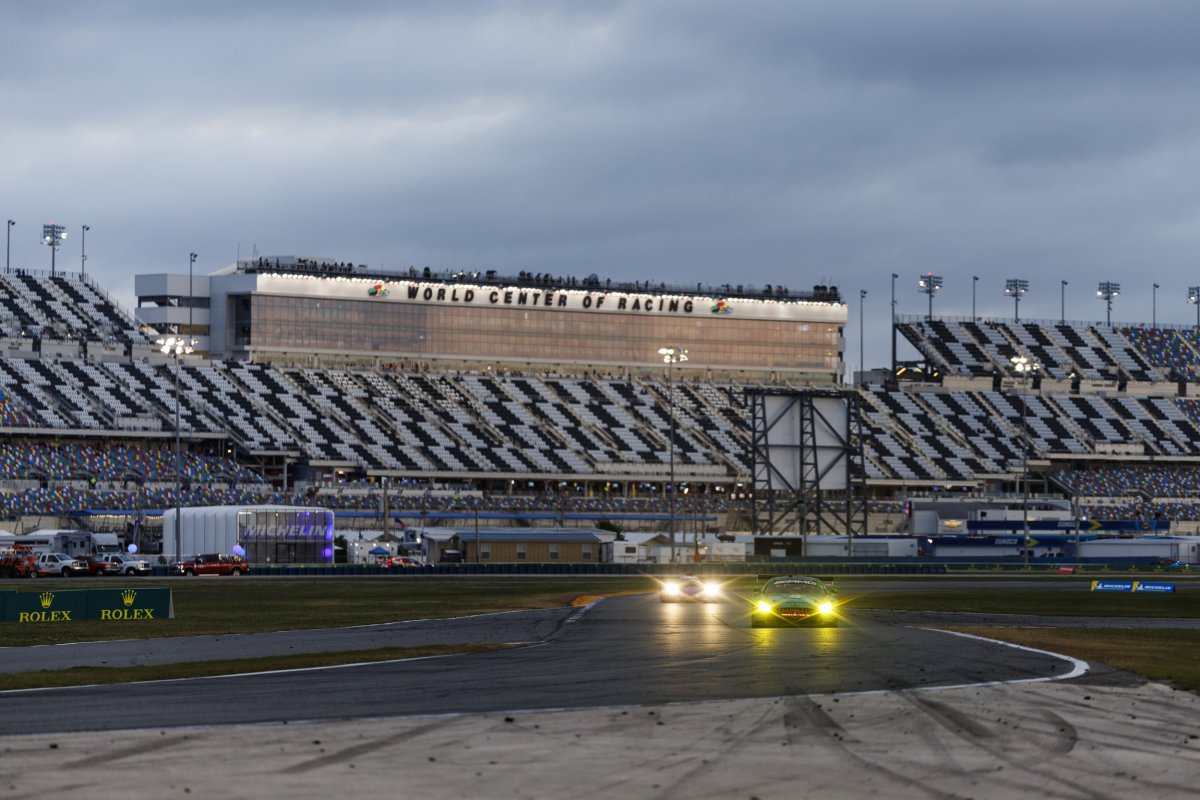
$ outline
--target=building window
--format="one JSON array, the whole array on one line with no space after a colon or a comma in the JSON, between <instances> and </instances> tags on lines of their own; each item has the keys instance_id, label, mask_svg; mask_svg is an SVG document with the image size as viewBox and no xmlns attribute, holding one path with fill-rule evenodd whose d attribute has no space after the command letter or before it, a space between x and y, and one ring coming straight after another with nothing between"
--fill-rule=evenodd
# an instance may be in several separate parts
<instances>
[{"instance_id":1,"label":"building window","mask_svg":"<svg viewBox=\"0 0 1200 800\"><path fill-rule=\"evenodd\" d=\"M550 543L549 546L549 556L550 560L559 560L559 545L556 543Z\"/></svg>"},{"instance_id":2,"label":"building window","mask_svg":"<svg viewBox=\"0 0 1200 800\"><path fill-rule=\"evenodd\" d=\"M526 543L518 543L516 547L516 556L517 560L525 560L527 556L526 547Z\"/></svg>"},{"instance_id":3,"label":"building window","mask_svg":"<svg viewBox=\"0 0 1200 800\"><path fill-rule=\"evenodd\" d=\"M481 543L480 548L480 556L482 560L486 561L490 559L490 543Z\"/></svg>"},{"instance_id":4,"label":"building window","mask_svg":"<svg viewBox=\"0 0 1200 800\"><path fill-rule=\"evenodd\" d=\"M592 559L592 544L583 544L581 554L582 560L588 561Z\"/></svg>"}]
</instances>

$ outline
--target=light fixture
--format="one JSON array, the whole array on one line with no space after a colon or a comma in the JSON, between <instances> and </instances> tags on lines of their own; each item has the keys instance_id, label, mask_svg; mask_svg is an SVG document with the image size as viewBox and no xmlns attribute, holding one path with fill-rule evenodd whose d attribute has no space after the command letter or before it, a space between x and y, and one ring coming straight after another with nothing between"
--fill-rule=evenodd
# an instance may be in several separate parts
<instances>
[{"instance_id":1,"label":"light fixture","mask_svg":"<svg viewBox=\"0 0 1200 800\"><path fill-rule=\"evenodd\" d=\"M52 262L51 277L54 277L56 273L56 251L61 244L67 237L66 229L62 226L54 223L43 225L42 243L50 247L52 255Z\"/></svg>"},{"instance_id":2,"label":"light fixture","mask_svg":"<svg viewBox=\"0 0 1200 800\"><path fill-rule=\"evenodd\" d=\"M1112 300L1119 295L1120 289L1120 284L1107 281L1099 283L1097 294L1098 299L1106 300L1106 325L1111 328L1111 316Z\"/></svg>"},{"instance_id":3,"label":"light fixture","mask_svg":"<svg viewBox=\"0 0 1200 800\"><path fill-rule=\"evenodd\" d=\"M938 292L943 286L943 277L931 273L927 273L919 277L918 286L918 291L928 295L928 320L932 321L932 302L934 294Z\"/></svg>"},{"instance_id":4,"label":"light fixture","mask_svg":"<svg viewBox=\"0 0 1200 800\"><path fill-rule=\"evenodd\" d=\"M1029 284L1027 280L1021 279L1007 279L1005 287L1005 295L1014 298L1014 322L1019 321L1019 302L1028 289Z\"/></svg>"}]
</instances>

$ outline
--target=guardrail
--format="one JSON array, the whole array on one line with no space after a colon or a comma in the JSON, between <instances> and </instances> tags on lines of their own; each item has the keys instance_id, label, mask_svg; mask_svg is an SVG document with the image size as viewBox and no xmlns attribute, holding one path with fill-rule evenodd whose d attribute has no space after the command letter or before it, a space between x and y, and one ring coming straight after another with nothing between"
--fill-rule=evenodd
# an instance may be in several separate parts
<instances>
[{"instance_id":1,"label":"guardrail","mask_svg":"<svg viewBox=\"0 0 1200 800\"><path fill-rule=\"evenodd\" d=\"M332 576L352 577L359 576L496 575L667 575L684 573L702 575L809 574L853 575L939 575L984 572L1019 572L1033 574L1055 574L1064 566L1072 567L1076 573L1133 572L1191 572L1191 566L1158 565L1153 559L1093 559L1080 564L1046 560L1036 560L1028 564L1018 559L897 560L885 561L866 559L794 559L765 562L716 562L696 564L528 563L462 563L429 565L421 567L390 567L368 564L252 564L250 576L295 577ZM153 575L161 577L168 576L167 568L156 564Z\"/></svg>"}]
</instances>

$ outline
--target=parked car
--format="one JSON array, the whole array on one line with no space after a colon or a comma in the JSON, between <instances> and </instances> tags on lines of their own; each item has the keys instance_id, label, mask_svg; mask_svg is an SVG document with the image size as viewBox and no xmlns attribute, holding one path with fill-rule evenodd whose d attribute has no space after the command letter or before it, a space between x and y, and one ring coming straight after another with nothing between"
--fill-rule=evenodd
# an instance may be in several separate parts
<instances>
[{"instance_id":1,"label":"parked car","mask_svg":"<svg viewBox=\"0 0 1200 800\"><path fill-rule=\"evenodd\" d=\"M419 560L413 557L407 556L398 556L390 556L385 562L385 566L389 567L408 568L417 568L423 566Z\"/></svg>"},{"instance_id":2,"label":"parked car","mask_svg":"<svg viewBox=\"0 0 1200 800\"><path fill-rule=\"evenodd\" d=\"M64 553L42 553L37 556L36 563L37 576L86 576L90 571L86 560L74 557Z\"/></svg>"},{"instance_id":3,"label":"parked car","mask_svg":"<svg viewBox=\"0 0 1200 800\"><path fill-rule=\"evenodd\" d=\"M465 560L464 554L460 551L456 549L442 549L440 552L439 563L463 563Z\"/></svg>"},{"instance_id":4,"label":"parked car","mask_svg":"<svg viewBox=\"0 0 1200 800\"><path fill-rule=\"evenodd\" d=\"M103 553L94 555L88 558L89 574L94 575L148 575L151 571L151 567L148 561L122 553Z\"/></svg>"},{"instance_id":5,"label":"parked car","mask_svg":"<svg viewBox=\"0 0 1200 800\"><path fill-rule=\"evenodd\" d=\"M250 566L246 559L238 555L214 553L193 556L173 565L176 573L184 575L232 575L236 576L248 574L250 570Z\"/></svg>"}]
</instances>

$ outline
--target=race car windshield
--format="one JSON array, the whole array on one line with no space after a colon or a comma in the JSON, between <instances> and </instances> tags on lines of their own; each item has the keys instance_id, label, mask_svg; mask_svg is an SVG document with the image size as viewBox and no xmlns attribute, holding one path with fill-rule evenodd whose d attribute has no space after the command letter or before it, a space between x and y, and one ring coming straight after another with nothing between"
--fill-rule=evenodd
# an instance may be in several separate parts
<instances>
[{"instance_id":1,"label":"race car windshield","mask_svg":"<svg viewBox=\"0 0 1200 800\"><path fill-rule=\"evenodd\" d=\"M818 584L801 581L778 581L769 586L767 591L778 591L795 595L815 595L824 594L824 588Z\"/></svg>"}]
</instances>

